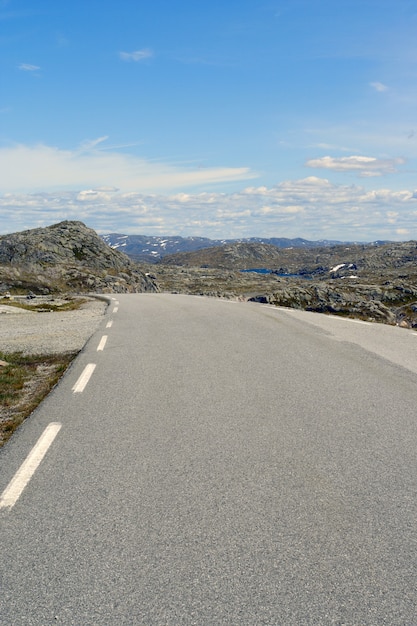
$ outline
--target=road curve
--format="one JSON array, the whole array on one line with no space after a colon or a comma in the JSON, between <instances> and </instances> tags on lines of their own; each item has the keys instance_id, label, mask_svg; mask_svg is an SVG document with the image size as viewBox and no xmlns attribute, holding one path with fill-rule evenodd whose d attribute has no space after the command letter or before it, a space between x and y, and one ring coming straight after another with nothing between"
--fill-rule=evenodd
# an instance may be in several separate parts
<instances>
[{"instance_id":1,"label":"road curve","mask_svg":"<svg viewBox=\"0 0 417 626\"><path fill-rule=\"evenodd\" d=\"M410 331L243 303L169 294L120 295L113 300L101 325L56 388L0 452L0 624L5 625L261 625L417 625L417 379L417 335Z\"/></svg>"}]
</instances>

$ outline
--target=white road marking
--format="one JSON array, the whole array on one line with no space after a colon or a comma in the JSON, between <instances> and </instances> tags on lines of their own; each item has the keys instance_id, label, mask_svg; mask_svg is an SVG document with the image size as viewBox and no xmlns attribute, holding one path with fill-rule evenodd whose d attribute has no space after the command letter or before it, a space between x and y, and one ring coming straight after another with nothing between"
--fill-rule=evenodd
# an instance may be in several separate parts
<instances>
[{"instance_id":1,"label":"white road marking","mask_svg":"<svg viewBox=\"0 0 417 626\"><path fill-rule=\"evenodd\" d=\"M119 301L117 300L115 300L115 305L119 306L117 305L119 305Z\"/></svg>"},{"instance_id":2,"label":"white road marking","mask_svg":"<svg viewBox=\"0 0 417 626\"><path fill-rule=\"evenodd\" d=\"M322 313L310 312L308 313L315 313L318 315L325 315L328 319L344 321L360 324L367 325L372 325L372 322L340 316L336 315L329 314L327 315ZM280 306L268 305L265 304L260 306L263 308L273 309L277 311L281 310L285 310L291 312L304 312L300 309L296 309L291 307L284 307Z\"/></svg>"},{"instance_id":3,"label":"white road marking","mask_svg":"<svg viewBox=\"0 0 417 626\"><path fill-rule=\"evenodd\" d=\"M97 348L97 351L103 351L104 348L107 341L108 337L107 335L103 335L101 339Z\"/></svg>"},{"instance_id":4,"label":"white road marking","mask_svg":"<svg viewBox=\"0 0 417 626\"><path fill-rule=\"evenodd\" d=\"M82 393L85 388L97 364L88 364L84 369L78 380L73 387L72 390L75 393Z\"/></svg>"},{"instance_id":5,"label":"white road marking","mask_svg":"<svg viewBox=\"0 0 417 626\"><path fill-rule=\"evenodd\" d=\"M118 308L116 305L113 310L113 313L117 313L118 312Z\"/></svg>"},{"instance_id":6,"label":"white road marking","mask_svg":"<svg viewBox=\"0 0 417 626\"><path fill-rule=\"evenodd\" d=\"M107 322L106 327L107 328L111 328L113 324L113 320L109 320L111 321Z\"/></svg>"},{"instance_id":7,"label":"white road marking","mask_svg":"<svg viewBox=\"0 0 417 626\"><path fill-rule=\"evenodd\" d=\"M44 457L47 451L61 428L62 424L55 422L51 422L46 428L43 433L2 494L0 498L0 508L12 508L20 496L29 481Z\"/></svg>"},{"instance_id":8,"label":"white road marking","mask_svg":"<svg viewBox=\"0 0 417 626\"><path fill-rule=\"evenodd\" d=\"M296 309L292 307L278 306L267 304L260 304L261 308L266 308L274 310L278 312L283 311L281 310L292 312L296 311L300 311L300 309Z\"/></svg>"},{"instance_id":9,"label":"white road marking","mask_svg":"<svg viewBox=\"0 0 417 626\"><path fill-rule=\"evenodd\" d=\"M344 321L346 321L359 324L367 325L371 325L373 323L361 320L338 316L331 315L327 317L329 317L332 319L336 319Z\"/></svg>"}]
</instances>

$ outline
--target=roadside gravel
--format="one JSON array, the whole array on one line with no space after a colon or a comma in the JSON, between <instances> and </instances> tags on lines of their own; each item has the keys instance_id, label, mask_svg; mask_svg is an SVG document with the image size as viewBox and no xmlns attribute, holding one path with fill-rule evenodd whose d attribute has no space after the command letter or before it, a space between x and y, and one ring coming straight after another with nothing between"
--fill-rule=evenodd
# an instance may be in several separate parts
<instances>
[{"instance_id":1,"label":"roadside gravel","mask_svg":"<svg viewBox=\"0 0 417 626\"><path fill-rule=\"evenodd\" d=\"M78 310L70 311L44 312L35 312L0 304L0 351L6 353L21 351L25 354L56 354L81 350L100 322L107 306L106 302L93 298L88 298L87 302L82 305Z\"/></svg>"}]
</instances>

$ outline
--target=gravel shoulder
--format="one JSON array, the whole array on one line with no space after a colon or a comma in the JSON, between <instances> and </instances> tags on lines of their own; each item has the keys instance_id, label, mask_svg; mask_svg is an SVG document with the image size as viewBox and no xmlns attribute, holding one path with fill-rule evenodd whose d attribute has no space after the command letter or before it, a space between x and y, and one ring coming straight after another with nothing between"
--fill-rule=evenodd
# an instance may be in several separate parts
<instances>
[{"instance_id":1,"label":"gravel shoulder","mask_svg":"<svg viewBox=\"0 0 417 626\"><path fill-rule=\"evenodd\" d=\"M75 355L80 351L97 328L106 310L107 302L93 298L82 298L82 304L78 309L72 310L40 311L23 309L8 305L0 305L0 355L8 361L0 360L0 447L7 441L16 429L32 412L58 381ZM67 305L67 301L58 301L54 298L53 306ZM39 297L35 303L39 307ZM25 305L31 304L25 300Z\"/></svg>"},{"instance_id":2,"label":"gravel shoulder","mask_svg":"<svg viewBox=\"0 0 417 626\"><path fill-rule=\"evenodd\" d=\"M5 353L16 352L22 352L26 354L56 354L81 350L98 326L105 312L107 305L104 301L89 297L86 302L77 310L70 311L38 312L25 310L5 305L0 305L0 351Z\"/></svg>"}]
</instances>

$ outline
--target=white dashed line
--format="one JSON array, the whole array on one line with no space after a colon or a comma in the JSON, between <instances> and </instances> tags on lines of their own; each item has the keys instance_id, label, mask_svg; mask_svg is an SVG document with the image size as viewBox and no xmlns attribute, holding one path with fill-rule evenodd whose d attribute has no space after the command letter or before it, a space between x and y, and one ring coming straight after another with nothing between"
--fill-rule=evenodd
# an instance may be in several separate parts
<instances>
[{"instance_id":1,"label":"white dashed line","mask_svg":"<svg viewBox=\"0 0 417 626\"><path fill-rule=\"evenodd\" d=\"M118 312L118 308L116 305L113 310L113 313L117 313Z\"/></svg>"},{"instance_id":2,"label":"white dashed line","mask_svg":"<svg viewBox=\"0 0 417 626\"><path fill-rule=\"evenodd\" d=\"M107 341L108 337L107 335L103 335L101 339L97 348L97 351L103 351L104 348Z\"/></svg>"},{"instance_id":3,"label":"white dashed line","mask_svg":"<svg viewBox=\"0 0 417 626\"><path fill-rule=\"evenodd\" d=\"M107 322L106 327L107 328L111 328L113 324L113 320L109 320L111 321Z\"/></svg>"},{"instance_id":4,"label":"white dashed line","mask_svg":"<svg viewBox=\"0 0 417 626\"><path fill-rule=\"evenodd\" d=\"M52 422L46 428L41 436L4 491L0 498L0 508L12 508L41 462L60 429L62 425L60 423Z\"/></svg>"},{"instance_id":5,"label":"white dashed line","mask_svg":"<svg viewBox=\"0 0 417 626\"><path fill-rule=\"evenodd\" d=\"M73 387L72 390L75 393L82 393L85 388L97 364L88 364L84 369L78 380Z\"/></svg>"}]
</instances>

